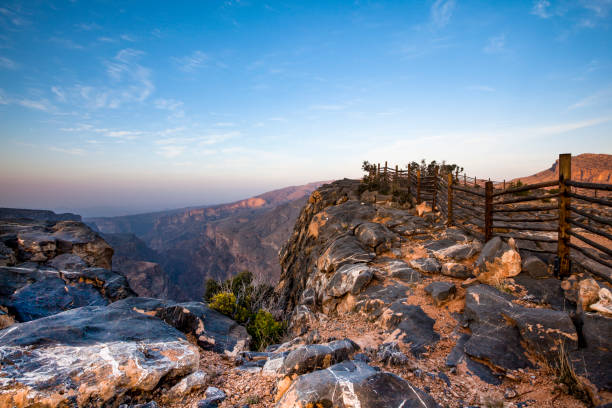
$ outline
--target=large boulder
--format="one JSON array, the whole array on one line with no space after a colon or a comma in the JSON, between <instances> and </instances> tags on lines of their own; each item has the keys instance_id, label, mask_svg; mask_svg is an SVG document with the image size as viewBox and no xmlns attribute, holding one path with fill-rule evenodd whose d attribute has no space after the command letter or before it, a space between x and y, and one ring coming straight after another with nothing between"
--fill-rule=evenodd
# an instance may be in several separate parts
<instances>
[{"instance_id":1,"label":"large boulder","mask_svg":"<svg viewBox=\"0 0 612 408\"><path fill-rule=\"evenodd\" d=\"M374 254L363 249L359 242L354 235L345 235L332 241L319 258L317 264L319 270L328 273L333 272L343 265L350 264L368 262L374 258Z\"/></svg>"},{"instance_id":2,"label":"large boulder","mask_svg":"<svg viewBox=\"0 0 612 408\"><path fill-rule=\"evenodd\" d=\"M197 347L189 343L182 333L155 317L129 310L95 306L90 306L71 310L25 323L16 324L0 331L0 368L3 374L0 378L0 406L20 407L43 406L62 406L99 407L120 404L124 395L145 394L160 386L162 381L177 379L196 371L199 361L199 353Z\"/></svg>"},{"instance_id":3,"label":"large boulder","mask_svg":"<svg viewBox=\"0 0 612 408\"><path fill-rule=\"evenodd\" d=\"M360 242L371 249L376 251L377 253L381 253L390 250L393 244L398 238L396 234L395 234L382 224L370 222L360 224L355 230L355 235Z\"/></svg>"},{"instance_id":4,"label":"large boulder","mask_svg":"<svg viewBox=\"0 0 612 408\"><path fill-rule=\"evenodd\" d=\"M410 261L410 265L414 268L426 273L431 273L429 274L438 273L441 271L441 266L439 262L434 258L430 258L418 258Z\"/></svg>"},{"instance_id":5,"label":"large boulder","mask_svg":"<svg viewBox=\"0 0 612 408\"><path fill-rule=\"evenodd\" d=\"M362 362L356 361L345 361L328 368L298 377L287 391L277 403L275 408L290 408L325 407L352 408L358 407L379 408L395 407L410 408L432 408L437 406L433 398L403 379L391 373L381 371Z\"/></svg>"},{"instance_id":6,"label":"large boulder","mask_svg":"<svg viewBox=\"0 0 612 408\"><path fill-rule=\"evenodd\" d=\"M486 283L495 285L507 278L518 275L521 271L521 258L515 243L511 237L507 242L498 237L494 237L485 244L477 260L474 265L474 274L480 283Z\"/></svg>"},{"instance_id":7,"label":"large boulder","mask_svg":"<svg viewBox=\"0 0 612 408\"><path fill-rule=\"evenodd\" d=\"M424 312L420 306L406 304L402 298L394 302L386 309L382 312L382 316L378 321L381 326L395 335L396 339L408 344L413 355L419 356L431 346L438 342L440 336L434 329L435 320L431 318Z\"/></svg>"},{"instance_id":8,"label":"large boulder","mask_svg":"<svg viewBox=\"0 0 612 408\"><path fill-rule=\"evenodd\" d=\"M236 355L248 347L250 338L245 328L230 318L212 309L200 302L191 302L177 303L172 301L149 298L133 297L113 303L108 307L112 309L129 310L148 315L156 316L181 332L193 335L200 347L231 355Z\"/></svg>"},{"instance_id":9,"label":"large boulder","mask_svg":"<svg viewBox=\"0 0 612 408\"><path fill-rule=\"evenodd\" d=\"M327 285L326 290L327 294L333 297L341 297L348 293L355 295L359 293L371 280L374 275L374 271L364 263L357 264L346 264L339 268L334 274Z\"/></svg>"},{"instance_id":10,"label":"large boulder","mask_svg":"<svg viewBox=\"0 0 612 408\"><path fill-rule=\"evenodd\" d=\"M456 289L455 285L449 282L440 281L436 282L433 282L424 288L425 292L429 294L432 298L437 306L441 305L445 302L453 298L456 293Z\"/></svg>"}]
</instances>

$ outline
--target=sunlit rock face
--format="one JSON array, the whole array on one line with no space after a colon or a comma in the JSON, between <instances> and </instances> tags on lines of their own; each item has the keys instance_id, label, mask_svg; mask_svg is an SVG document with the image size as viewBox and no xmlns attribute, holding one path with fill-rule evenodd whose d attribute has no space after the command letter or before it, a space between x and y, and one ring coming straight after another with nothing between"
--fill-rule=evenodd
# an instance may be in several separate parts
<instances>
[{"instance_id":1,"label":"sunlit rock face","mask_svg":"<svg viewBox=\"0 0 612 408\"><path fill-rule=\"evenodd\" d=\"M33 406L106 406L121 398L127 392L147 392L157 387L160 381L185 376L198 368L199 354L197 347L189 343L182 333L157 318L130 310L97 306L79 308L29 322L14 325L0 332L0 364L3 374L0 378L0 406L28 407Z\"/></svg>"}]
</instances>

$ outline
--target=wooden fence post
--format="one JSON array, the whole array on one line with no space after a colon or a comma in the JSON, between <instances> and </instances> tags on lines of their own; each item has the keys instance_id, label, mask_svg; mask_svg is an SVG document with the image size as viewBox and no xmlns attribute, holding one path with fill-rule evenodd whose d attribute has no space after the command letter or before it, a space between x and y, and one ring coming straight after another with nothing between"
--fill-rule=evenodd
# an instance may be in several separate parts
<instances>
[{"instance_id":1,"label":"wooden fence post","mask_svg":"<svg viewBox=\"0 0 612 408\"><path fill-rule=\"evenodd\" d=\"M420 199L421 183L421 173L420 169L417 169L417 203L418 205L421 201Z\"/></svg>"},{"instance_id":2,"label":"wooden fence post","mask_svg":"<svg viewBox=\"0 0 612 408\"><path fill-rule=\"evenodd\" d=\"M385 161L384 171L383 176L385 185L386 184L388 183L387 172L387 161Z\"/></svg>"},{"instance_id":3,"label":"wooden fence post","mask_svg":"<svg viewBox=\"0 0 612 408\"><path fill-rule=\"evenodd\" d=\"M452 173L449 173L448 178L448 182L447 211L447 225L449 226L453 224L453 195L452 186L454 181L453 178Z\"/></svg>"},{"instance_id":4,"label":"wooden fence post","mask_svg":"<svg viewBox=\"0 0 612 408\"><path fill-rule=\"evenodd\" d=\"M464 186L467 186L467 176L464 172Z\"/></svg>"},{"instance_id":5,"label":"wooden fence post","mask_svg":"<svg viewBox=\"0 0 612 408\"><path fill-rule=\"evenodd\" d=\"M379 184L379 189L380 187L380 163L378 163L377 166L377 177L376 175L377 184Z\"/></svg>"},{"instance_id":6,"label":"wooden fence post","mask_svg":"<svg viewBox=\"0 0 612 408\"><path fill-rule=\"evenodd\" d=\"M492 197L493 189L493 183L489 181L485 183L485 232L485 242L487 242L491 239L492 235L492 219L493 195Z\"/></svg>"},{"instance_id":7,"label":"wooden fence post","mask_svg":"<svg viewBox=\"0 0 612 408\"><path fill-rule=\"evenodd\" d=\"M398 166L397 164L395 167L394 184L393 191L397 191L398 189L398 181L399 177Z\"/></svg>"},{"instance_id":8,"label":"wooden fence post","mask_svg":"<svg viewBox=\"0 0 612 408\"><path fill-rule=\"evenodd\" d=\"M570 237L568 233L569 227L568 223L570 199L569 195L570 187L565 183L571 179L571 154L559 154L559 193L560 191L558 212L559 217L558 236L558 248L557 252L559 263L559 277L564 277L570 275L570 251L569 247Z\"/></svg>"},{"instance_id":9,"label":"wooden fence post","mask_svg":"<svg viewBox=\"0 0 612 408\"><path fill-rule=\"evenodd\" d=\"M437 165L434 169L433 187L432 196L432 212L435 212L436 204L436 196L438 185L438 169Z\"/></svg>"}]
</instances>

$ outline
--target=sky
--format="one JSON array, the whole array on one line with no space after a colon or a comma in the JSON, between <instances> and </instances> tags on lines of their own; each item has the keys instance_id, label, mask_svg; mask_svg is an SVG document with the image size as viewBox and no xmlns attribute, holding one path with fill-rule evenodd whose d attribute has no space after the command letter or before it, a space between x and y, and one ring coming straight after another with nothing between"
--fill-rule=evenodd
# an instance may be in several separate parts
<instances>
[{"instance_id":1,"label":"sky","mask_svg":"<svg viewBox=\"0 0 612 408\"><path fill-rule=\"evenodd\" d=\"M360 176L362 160L402 165L425 158L461 164L469 175L499 180L528 175L549 167L561 153L612 153L612 0L548 0L499 2L452 0L414 1L128 1L0 1L0 206L76 211L84 215L113 215L228 202L278 188L320 180Z\"/></svg>"}]
</instances>

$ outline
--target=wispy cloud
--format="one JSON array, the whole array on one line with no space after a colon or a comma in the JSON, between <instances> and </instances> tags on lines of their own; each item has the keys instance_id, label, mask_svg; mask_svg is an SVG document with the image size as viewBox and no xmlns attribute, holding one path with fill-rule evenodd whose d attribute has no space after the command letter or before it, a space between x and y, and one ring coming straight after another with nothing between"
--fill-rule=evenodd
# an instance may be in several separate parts
<instances>
[{"instance_id":1,"label":"wispy cloud","mask_svg":"<svg viewBox=\"0 0 612 408\"><path fill-rule=\"evenodd\" d=\"M347 108L347 104L317 104L319 105L314 105L310 106L311 111L312 110L331 111L336 111L343 110Z\"/></svg>"},{"instance_id":2,"label":"wispy cloud","mask_svg":"<svg viewBox=\"0 0 612 408\"><path fill-rule=\"evenodd\" d=\"M567 110L572 110L586 107L600 104L612 100L612 86L608 86L584 98L569 106Z\"/></svg>"},{"instance_id":3,"label":"wispy cloud","mask_svg":"<svg viewBox=\"0 0 612 408\"><path fill-rule=\"evenodd\" d=\"M70 39L66 38L54 37L50 37L49 41L62 47L67 49L76 50L82 50L84 47L81 45Z\"/></svg>"},{"instance_id":4,"label":"wispy cloud","mask_svg":"<svg viewBox=\"0 0 612 408\"><path fill-rule=\"evenodd\" d=\"M453 13L455 6L455 0L436 0L432 6L430 12L433 25L440 28L445 26L449 23Z\"/></svg>"},{"instance_id":5,"label":"wispy cloud","mask_svg":"<svg viewBox=\"0 0 612 408\"><path fill-rule=\"evenodd\" d=\"M49 146L49 150L56 152L58 152L73 155L82 155L86 153L84 149L78 148L64 148L55 146L51 146L50 148Z\"/></svg>"},{"instance_id":6,"label":"wispy cloud","mask_svg":"<svg viewBox=\"0 0 612 408\"><path fill-rule=\"evenodd\" d=\"M82 31L89 31L98 30L102 28L101 26L94 22L90 22L92 23L83 23L75 24L75 28L76 28Z\"/></svg>"},{"instance_id":7,"label":"wispy cloud","mask_svg":"<svg viewBox=\"0 0 612 408\"><path fill-rule=\"evenodd\" d=\"M502 53L506 51L506 39L505 34L500 34L500 35L489 38L487 44L484 46L483 51L490 54Z\"/></svg>"},{"instance_id":8,"label":"wispy cloud","mask_svg":"<svg viewBox=\"0 0 612 408\"><path fill-rule=\"evenodd\" d=\"M65 93L62 89L57 86L52 86L51 89L52 93L55 95L57 100L61 102L65 102L66 101L66 97Z\"/></svg>"},{"instance_id":9,"label":"wispy cloud","mask_svg":"<svg viewBox=\"0 0 612 408\"><path fill-rule=\"evenodd\" d=\"M159 98L155 100L154 104L157 109L166 110L170 112L169 118L181 118L185 116L183 108L183 102L173 99L169 99Z\"/></svg>"},{"instance_id":10,"label":"wispy cloud","mask_svg":"<svg viewBox=\"0 0 612 408\"><path fill-rule=\"evenodd\" d=\"M535 1L534 1L531 13L545 19L551 17L552 15L549 10L549 9L551 5L549 1L547 0L537 0Z\"/></svg>"},{"instance_id":11,"label":"wispy cloud","mask_svg":"<svg viewBox=\"0 0 612 408\"><path fill-rule=\"evenodd\" d=\"M179 67L182 71L189 72L193 72L205 66L209 58L206 54L201 51L197 50L189 55L182 57L174 57L173 60Z\"/></svg>"},{"instance_id":12,"label":"wispy cloud","mask_svg":"<svg viewBox=\"0 0 612 408\"><path fill-rule=\"evenodd\" d=\"M27 19L23 17L23 13L16 8L11 8L6 6L4 7L0 7L0 24L4 26L5 28L15 30L13 29L18 29L29 24L30 23Z\"/></svg>"},{"instance_id":13,"label":"wispy cloud","mask_svg":"<svg viewBox=\"0 0 612 408\"><path fill-rule=\"evenodd\" d=\"M0 56L0 68L11 69L9 70L14 70L18 68L18 64L14 61L6 57L4 57Z\"/></svg>"},{"instance_id":14,"label":"wispy cloud","mask_svg":"<svg viewBox=\"0 0 612 408\"><path fill-rule=\"evenodd\" d=\"M18 99L14 100L14 103L27 108L38 110L45 112L50 112L54 110L54 106L46 99L41 99L37 100L24 98L22 99Z\"/></svg>"}]
</instances>

